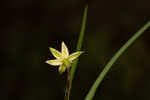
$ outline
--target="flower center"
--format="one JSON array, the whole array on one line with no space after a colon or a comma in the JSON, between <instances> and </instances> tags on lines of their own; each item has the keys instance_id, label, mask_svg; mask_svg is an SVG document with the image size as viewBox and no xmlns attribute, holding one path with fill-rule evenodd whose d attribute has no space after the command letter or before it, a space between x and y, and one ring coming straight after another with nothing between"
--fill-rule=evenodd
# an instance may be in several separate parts
<instances>
[{"instance_id":1,"label":"flower center","mask_svg":"<svg viewBox=\"0 0 150 100\"><path fill-rule=\"evenodd\" d=\"M71 67L71 64L68 59L64 58L66 59L63 59L63 64L67 67Z\"/></svg>"}]
</instances>

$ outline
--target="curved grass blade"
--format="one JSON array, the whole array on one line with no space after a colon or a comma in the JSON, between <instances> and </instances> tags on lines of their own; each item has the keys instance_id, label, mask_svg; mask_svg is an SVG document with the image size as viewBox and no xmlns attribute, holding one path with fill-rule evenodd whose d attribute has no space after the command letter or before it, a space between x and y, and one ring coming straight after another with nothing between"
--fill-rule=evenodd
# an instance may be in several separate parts
<instances>
[{"instance_id":1,"label":"curved grass blade","mask_svg":"<svg viewBox=\"0 0 150 100\"><path fill-rule=\"evenodd\" d=\"M108 72L112 66L116 61L127 49L130 45L134 43L137 38L141 36L144 32L144 31L150 27L150 21L147 23L141 28L127 41L116 53L110 60L106 65L101 73L100 73L95 82L88 93L85 99L86 100L92 100L95 94L98 87Z\"/></svg>"}]
</instances>

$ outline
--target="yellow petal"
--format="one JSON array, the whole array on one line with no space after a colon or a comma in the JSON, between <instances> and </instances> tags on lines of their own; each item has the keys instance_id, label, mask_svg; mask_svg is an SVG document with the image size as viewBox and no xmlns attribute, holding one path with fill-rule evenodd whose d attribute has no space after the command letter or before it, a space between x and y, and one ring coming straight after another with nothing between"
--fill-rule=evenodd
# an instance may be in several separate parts
<instances>
[{"instance_id":1,"label":"yellow petal","mask_svg":"<svg viewBox=\"0 0 150 100\"><path fill-rule=\"evenodd\" d=\"M60 65L59 69L58 69L60 74L63 74L61 73L65 72L66 68L63 64L61 65Z\"/></svg>"},{"instance_id":2,"label":"yellow petal","mask_svg":"<svg viewBox=\"0 0 150 100\"><path fill-rule=\"evenodd\" d=\"M78 51L76 52L71 54L68 58L70 62L71 62L81 55L83 52L82 51Z\"/></svg>"},{"instance_id":3,"label":"yellow petal","mask_svg":"<svg viewBox=\"0 0 150 100\"><path fill-rule=\"evenodd\" d=\"M56 59L57 60L47 60L46 63L51 65L56 66L61 65L63 63L61 61Z\"/></svg>"},{"instance_id":4,"label":"yellow petal","mask_svg":"<svg viewBox=\"0 0 150 100\"><path fill-rule=\"evenodd\" d=\"M62 54L57 50L53 48L49 48L54 57L56 57L58 59L62 57Z\"/></svg>"},{"instance_id":5,"label":"yellow petal","mask_svg":"<svg viewBox=\"0 0 150 100\"><path fill-rule=\"evenodd\" d=\"M62 43L61 52L63 57L68 57L69 56L69 52L67 47L63 41Z\"/></svg>"}]
</instances>

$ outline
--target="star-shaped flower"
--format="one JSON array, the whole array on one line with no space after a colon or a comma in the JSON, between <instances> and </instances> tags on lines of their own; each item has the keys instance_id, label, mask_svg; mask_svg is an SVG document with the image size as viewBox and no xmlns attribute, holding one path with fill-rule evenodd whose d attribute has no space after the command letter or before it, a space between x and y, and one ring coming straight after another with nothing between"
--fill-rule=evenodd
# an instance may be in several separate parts
<instances>
[{"instance_id":1,"label":"star-shaped flower","mask_svg":"<svg viewBox=\"0 0 150 100\"><path fill-rule=\"evenodd\" d=\"M54 66L59 66L59 72L61 73L65 72L66 69L70 67L71 67L71 65L73 61L74 60L78 58L76 57L78 57L84 52L82 51L78 51L73 53L69 55L69 52L67 47L63 41L61 47L61 52L60 52L57 50L53 48L49 48L51 52L56 59L52 60L47 60L46 63L47 63Z\"/></svg>"}]
</instances>

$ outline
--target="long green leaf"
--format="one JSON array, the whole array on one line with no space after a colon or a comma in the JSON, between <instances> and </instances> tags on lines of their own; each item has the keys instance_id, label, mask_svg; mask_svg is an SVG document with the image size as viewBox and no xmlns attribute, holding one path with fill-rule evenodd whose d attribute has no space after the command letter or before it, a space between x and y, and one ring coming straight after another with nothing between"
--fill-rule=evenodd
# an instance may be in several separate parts
<instances>
[{"instance_id":1,"label":"long green leaf","mask_svg":"<svg viewBox=\"0 0 150 100\"><path fill-rule=\"evenodd\" d=\"M144 32L144 31L150 27L150 21L147 23L132 36L116 53L106 65L103 70L99 75L95 82L91 88L85 99L86 100L92 100L95 94L98 87L108 72L112 66L116 61L126 50L130 45L134 43L137 38L141 36Z\"/></svg>"},{"instance_id":2,"label":"long green leaf","mask_svg":"<svg viewBox=\"0 0 150 100\"><path fill-rule=\"evenodd\" d=\"M85 31L86 24L87 16L88 6L85 6L83 16L81 28L80 34L78 40L76 50L79 51L81 49L83 42ZM70 84L69 95L71 90L72 84L72 83L77 66L78 60L78 58L72 65L71 72L70 80Z\"/></svg>"}]
</instances>

